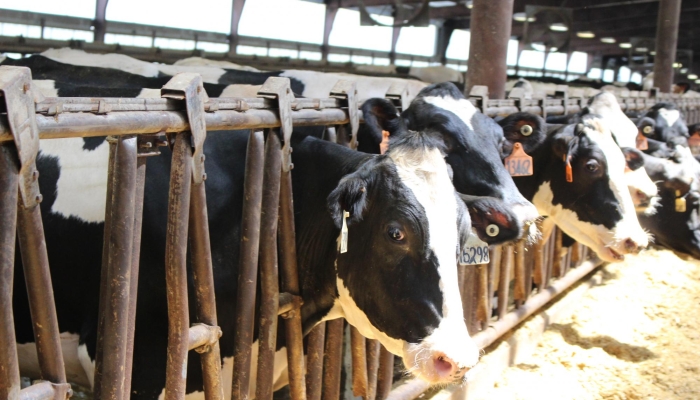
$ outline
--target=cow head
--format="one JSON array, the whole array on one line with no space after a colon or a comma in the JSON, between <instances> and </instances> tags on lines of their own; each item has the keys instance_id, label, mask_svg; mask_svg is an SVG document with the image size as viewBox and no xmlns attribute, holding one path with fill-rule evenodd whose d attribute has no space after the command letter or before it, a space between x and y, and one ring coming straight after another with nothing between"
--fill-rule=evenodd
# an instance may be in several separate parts
<instances>
[{"instance_id":1,"label":"cow head","mask_svg":"<svg viewBox=\"0 0 700 400\"><path fill-rule=\"evenodd\" d=\"M408 370L431 383L448 383L460 379L478 361L478 349L470 339L465 325L457 279L457 255L470 232L469 217L450 180L441 142L430 136L406 130L397 122L403 132L395 138L390 149L385 155L369 158L358 170L344 177L328 197L328 205L337 228L348 225L347 252L339 252L336 261L338 299L329 315L343 316L366 337L378 339L389 351L402 357ZM344 222L344 211L350 213Z\"/></svg>"},{"instance_id":2,"label":"cow head","mask_svg":"<svg viewBox=\"0 0 700 400\"><path fill-rule=\"evenodd\" d=\"M639 225L625 179L625 159L609 130L595 115L583 116L581 124L552 127L543 151L548 153L549 160L541 171L538 187L532 200L542 214L550 216L564 232L593 249L605 261L618 261L624 258L624 254L637 252L648 244L647 235ZM571 181L567 178L567 163L570 163Z\"/></svg>"},{"instance_id":3,"label":"cow head","mask_svg":"<svg viewBox=\"0 0 700 400\"><path fill-rule=\"evenodd\" d=\"M670 103L656 103L645 115L643 121L647 121L644 126L652 126L654 132L645 136L663 143L666 143L672 147L679 145L688 146L687 140L689 136L688 128L683 117L677 107Z\"/></svg>"},{"instance_id":4,"label":"cow head","mask_svg":"<svg viewBox=\"0 0 700 400\"><path fill-rule=\"evenodd\" d=\"M429 133L442 141L446 155L446 161L450 165L453 175L453 183L459 193L474 196L496 198L494 202L482 202L473 206L467 201L467 205L473 220L488 219L499 227L499 234L493 236L479 226L475 227L480 238L490 244L499 243L519 237L538 215L534 206L521 195L502 163L499 150L503 140L503 130L490 118L477 112L475 108L451 82L431 85L423 89L400 118L391 104L384 99L372 99L363 104L363 115L367 125L378 137L383 129L391 134L391 144L397 136L396 125L399 120L410 129ZM499 204L503 207L488 208L489 204Z\"/></svg>"}]
</instances>

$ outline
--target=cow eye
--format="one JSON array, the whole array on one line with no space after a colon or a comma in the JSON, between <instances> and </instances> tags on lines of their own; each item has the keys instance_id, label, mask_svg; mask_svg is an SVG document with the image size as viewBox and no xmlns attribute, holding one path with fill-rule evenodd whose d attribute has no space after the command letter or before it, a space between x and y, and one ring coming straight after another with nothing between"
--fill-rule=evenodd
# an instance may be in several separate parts
<instances>
[{"instance_id":1,"label":"cow eye","mask_svg":"<svg viewBox=\"0 0 700 400\"><path fill-rule=\"evenodd\" d=\"M400 242L404 240L405 236L404 232L400 229L396 227L389 227L387 231L387 233L391 239L397 242Z\"/></svg>"},{"instance_id":2,"label":"cow eye","mask_svg":"<svg viewBox=\"0 0 700 400\"><path fill-rule=\"evenodd\" d=\"M597 160L591 159L593 160L589 160L586 164L586 169L590 172L592 173L597 172L600 166Z\"/></svg>"}]
</instances>

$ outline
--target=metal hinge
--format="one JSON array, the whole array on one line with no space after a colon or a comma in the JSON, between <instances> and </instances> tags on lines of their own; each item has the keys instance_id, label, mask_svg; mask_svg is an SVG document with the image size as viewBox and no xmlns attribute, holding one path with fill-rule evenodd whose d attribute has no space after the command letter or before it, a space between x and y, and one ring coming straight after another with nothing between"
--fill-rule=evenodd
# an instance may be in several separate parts
<instances>
[{"instance_id":1,"label":"metal hinge","mask_svg":"<svg viewBox=\"0 0 700 400\"><path fill-rule=\"evenodd\" d=\"M258 97L260 97L277 100L280 120L280 130L282 134L283 143L282 150L282 165L283 171L288 172L293 169L293 164L291 158L292 149L291 146L291 138L293 130L291 107L295 97L291 89L289 78L277 77L269 77L264 83L258 92Z\"/></svg>"},{"instance_id":2,"label":"metal hinge","mask_svg":"<svg viewBox=\"0 0 700 400\"><path fill-rule=\"evenodd\" d=\"M356 150L358 146L357 135L359 128L359 115L357 93L355 81L339 80L330 91L330 97L344 100L344 104L348 109L349 122L351 130L351 135L350 148Z\"/></svg>"}]
</instances>

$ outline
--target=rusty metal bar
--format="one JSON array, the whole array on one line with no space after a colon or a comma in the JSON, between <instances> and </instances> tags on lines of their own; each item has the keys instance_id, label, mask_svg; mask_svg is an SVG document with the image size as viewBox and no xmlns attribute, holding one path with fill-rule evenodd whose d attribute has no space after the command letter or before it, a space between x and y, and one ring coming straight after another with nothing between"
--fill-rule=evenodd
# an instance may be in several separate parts
<instances>
[{"instance_id":1,"label":"rusty metal bar","mask_svg":"<svg viewBox=\"0 0 700 400\"><path fill-rule=\"evenodd\" d=\"M486 320L487 324L490 319L493 307L492 301L496 287L497 283L496 275L498 274L500 266L503 246L492 246L490 250L490 261L488 267L488 288L487 292L488 298L488 317Z\"/></svg>"},{"instance_id":2,"label":"rusty metal bar","mask_svg":"<svg viewBox=\"0 0 700 400\"><path fill-rule=\"evenodd\" d=\"M326 322L326 339L323 366L323 387L322 400L338 400L340 397L340 388L342 356L343 338L344 325L345 323L344 319L337 319Z\"/></svg>"},{"instance_id":3,"label":"rusty metal bar","mask_svg":"<svg viewBox=\"0 0 700 400\"><path fill-rule=\"evenodd\" d=\"M488 272L489 264L476 265L476 273L477 277L476 287L478 291L478 298L476 306L476 318L478 330L482 329L487 325L490 315L489 302L490 304L490 297L488 277Z\"/></svg>"},{"instance_id":4,"label":"rusty metal bar","mask_svg":"<svg viewBox=\"0 0 700 400\"><path fill-rule=\"evenodd\" d=\"M307 367L306 388L308 400L320 400L322 395L323 363L323 358L325 339L326 323L322 322L312 329L307 336Z\"/></svg>"},{"instance_id":5,"label":"rusty metal bar","mask_svg":"<svg viewBox=\"0 0 700 400\"><path fill-rule=\"evenodd\" d=\"M189 323L186 262L191 185L192 179L192 153L189 133L179 133L175 135L172 153L168 211L168 218L165 255L168 316L168 340L166 372L165 400L177 400L184 399L185 395L186 377L182 372L187 370L187 357L189 341Z\"/></svg>"},{"instance_id":6,"label":"rusty metal bar","mask_svg":"<svg viewBox=\"0 0 700 400\"><path fill-rule=\"evenodd\" d=\"M532 245L533 261L533 280L537 287L540 293L544 287L545 270L544 255L544 249L545 245L544 241L541 239Z\"/></svg>"},{"instance_id":7,"label":"rusty metal bar","mask_svg":"<svg viewBox=\"0 0 700 400\"><path fill-rule=\"evenodd\" d=\"M555 227L553 232L550 236L548 240L548 247L546 275L546 279L545 282L548 287L551 281L553 277L554 262L555 264L556 244L555 242L556 238L556 233L557 227Z\"/></svg>"},{"instance_id":8,"label":"rusty metal bar","mask_svg":"<svg viewBox=\"0 0 700 400\"><path fill-rule=\"evenodd\" d=\"M279 240L281 275L281 290L298 296L300 292L297 264L292 184L292 177L291 170L281 172L280 199ZM304 369L303 337L300 312L294 310L289 313L289 318L285 319L286 340L288 355L288 359L290 390L292 400L302 400L306 398L304 375Z\"/></svg>"},{"instance_id":9,"label":"rusty metal bar","mask_svg":"<svg viewBox=\"0 0 700 400\"><path fill-rule=\"evenodd\" d=\"M464 285L465 295L462 299L464 316L467 324L468 331L470 334L474 334L480 330L480 324L477 318L477 308L479 299L478 276L477 266L468 266L465 271L464 278Z\"/></svg>"},{"instance_id":10,"label":"rusty metal bar","mask_svg":"<svg viewBox=\"0 0 700 400\"><path fill-rule=\"evenodd\" d=\"M580 243L574 243L574 245L570 247L571 261L571 266L573 267L577 266L579 262L581 259L581 247Z\"/></svg>"},{"instance_id":11,"label":"rusty metal bar","mask_svg":"<svg viewBox=\"0 0 700 400\"><path fill-rule=\"evenodd\" d=\"M564 268L562 264L562 257L561 255L562 251L562 247L563 233L560 228L556 228L554 236L554 245L552 261L552 267L551 278L559 278L563 276Z\"/></svg>"},{"instance_id":12,"label":"rusty metal bar","mask_svg":"<svg viewBox=\"0 0 700 400\"><path fill-rule=\"evenodd\" d=\"M135 202L133 232L133 240L130 283L129 288L130 297L129 301L126 345L124 387L125 387L123 400L128 400L132 397L130 392L133 368L133 354L137 298L140 254L142 225L144 191L145 187L146 159L142 157L137 158L136 185L135 194L134 198Z\"/></svg>"},{"instance_id":13,"label":"rusty metal bar","mask_svg":"<svg viewBox=\"0 0 700 400\"><path fill-rule=\"evenodd\" d=\"M203 353L209 352L211 347L218 342L218 340L222 334L221 329L217 326L212 326L202 323L192 325L188 332L188 350L197 350ZM213 377L214 378L219 377L219 373Z\"/></svg>"},{"instance_id":14,"label":"rusty metal bar","mask_svg":"<svg viewBox=\"0 0 700 400\"><path fill-rule=\"evenodd\" d=\"M279 288L277 240L280 179L282 160L281 145L278 135L273 131L268 131L265 146L265 150L260 237L259 273L260 285L259 349L257 371L256 400L272 400L274 356L276 348L279 299Z\"/></svg>"},{"instance_id":15,"label":"rusty metal bar","mask_svg":"<svg viewBox=\"0 0 700 400\"><path fill-rule=\"evenodd\" d=\"M49 381L56 384L66 383L66 377L61 347L54 299L40 207L38 205L28 209L20 205L18 211L17 234L19 241L26 283L36 345L42 379Z\"/></svg>"},{"instance_id":16,"label":"rusty metal bar","mask_svg":"<svg viewBox=\"0 0 700 400\"><path fill-rule=\"evenodd\" d=\"M12 305L17 216L18 192L18 158L13 145L0 145L0 367L0 398L10 400L18 400L20 396L20 379Z\"/></svg>"},{"instance_id":17,"label":"rusty metal bar","mask_svg":"<svg viewBox=\"0 0 700 400\"><path fill-rule=\"evenodd\" d=\"M514 253L513 245L503 246L503 253L501 259L498 290L498 318L501 319L506 315L508 307L509 288L510 280L511 280L510 273L514 258Z\"/></svg>"},{"instance_id":18,"label":"rusty metal bar","mask_svg":"<svg viewBox=\"0 0 700 400\"><path fill-rule=\"evenodd\" d=\"M377 396L378 376L379 362L381 343L375 339L366 339L367 359L368 386L368 390L366 400L375 400Z\"/></svg>"},{"instance_id":19,"label":"rusty metal bar","mask_svg":"<svg viewBox=\"0 0 700 400\"><path fill-rule=\"evenodd\" d=\"M99 310L104 313L97 318L103 322L103 336L100 342L102 347L101 384L100 392L101 398L119 400L125 398L130 389L124 386L125 371L129 366L125 365L128 330L130 297L134 218L137 174L137 139L133 137L121 137L116 140L111 177L111 197L106 200L111 203L110 210L110 231L106 232L105 241L107 247L106 290L104 308Z\"/></svg>"},{"instance_id":20,"label":"rusty metal bar","mask_svg":"<svg viewBox=\"0 0 700 400\"><path fill-rule=\"evenodd\" d=\"M251 131L248 140L245 170L244 191L244 198L242 216L237 300L236 305L236 332L234 342L234 363L232 387L232 399L243 399L248 397L249 389L251 356L255 319L255 311L254 307L256 295L258 274L258 263L260 236L260 224L262 201L262 193L264 154L264 136L262 131Z\"/></svg>"},{"instance_id":21,"label":"rusty metal bar","mask_svg":"<svg viewBox=\"0 0 700 400\"><path fill-rule=\"evenodd\" d=\"M394 355L383 346L381 346L379 368L378 372L377 393L377 399L382 400L387 398L392 387L393 379Z\"/></svg>"},{"instance_id":22,"label":"rusty metal bar","mask_svg":"<svg viewBox=\"0 0 700 400\"><path fill-rule=\"evenodd\" d=\"M676 60L676 53L679 30L679 20L682 0L661 0L659 3L655 46L654 67L654 86L659 88L662 93L670 93L674 79L674 73L673 64Z\"/></svg>"},{"instance_id":23,"label":"rusty metal bar","mask_svg":"<svg viewBox=\"0 0 700 400\"><path fill-rule=\"evenodd\" d=\"M533 255L525 258L525 299L529 298L532 292L533 286L533 272L534 264ZM525 247L525 254L532 254L532 247L531 245Z\"/></svg>"},{"instance_id":24,"label":"rusty metal bar","mask_svg":"<svg viewBox=\"0 0 700 400\"><path fill-rule=\"evenodd\" d=\"M513 293L516 307L520 307L526 299L525 264L525 248L523 240L519 240L514 247L515 254L514 255L514 274L515 284Z\"/></svg>"},{"instance_id":25,"label":"rusty metal bar","mask_svg":"<svg viewBox=\"0 0 700 400\"><path fill-rule=\"evenodd\" d=\"M352 372L352 387L353 395L356 396L367 397L368 376L367 371L365 339L357 329L353 326L350 327L351 337Z\"/></svg>"}]
</instances>

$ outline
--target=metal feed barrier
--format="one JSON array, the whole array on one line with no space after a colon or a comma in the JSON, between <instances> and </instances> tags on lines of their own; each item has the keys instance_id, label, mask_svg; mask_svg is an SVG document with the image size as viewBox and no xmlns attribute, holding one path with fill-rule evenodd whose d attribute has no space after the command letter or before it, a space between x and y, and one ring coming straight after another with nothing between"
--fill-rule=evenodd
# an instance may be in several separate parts
<instances>
[{"instance_id":1,"label":"metal feed barrier","mask_svg":"<svg viewBox=\"0 0 700 400\"><path fill-rule=\"evenodd\" d=\"M0 90L4 98L0 120L0 399L67 399L71 394L64 367L41 216L36 160L40 139L98 136L108 136L110 150L102 264L94 392L95 399L128 400L130 390L145 174L145 157L159 156L158 146L170 145L173 149L170 180L166 253L166 282L169 319L165 399L185 399L185 377L182 373L190 349L201 354L206 399L223 399L219 338L204 184L206 180L205 159L202 149L208 130L250 130L245 173L245 196L242 229L247 240L241 242L234 354L235 364L232 389L234 399L246 398L250 382L251 347L255 322L260 324L256 398L272 399L272 378L278 315L286 327L291 399L340 399L344 320L336 320L318 325L307 336L306 367L303 349L292 198L290 137L295 126L324 125L337 126L337 141L355 149L360 118L354 82L339 81L327 99L295 99L286 78L269 78L255 98L207 98L199 74L177 74L162 90L162 98L44 98L33 88L28 68L0 67ZM563 252L559 230L548 238L528 246L522 241L509 245L492 247L490 263L460 269L459 276L467 325L473 338L482 349L596 267L597 261L588 259L588 249L578 244ZM414 398L427 388L422 381L412 380L392 390L393 356L376 341L363 338L355 328L351 329L352 392L367 399ZM12 309L12 293L15 241L19 239L42 381L21 390ZM542 115L575 112L585 99L488 100L483 89L476 88L472 100L488 116L524 110ZM189 238L196 299L196 321L189 321L186 261ZM688 115L698 116L699 102L674 99ZM407 107L400 87L392 87L386 96L400 107ZM645 108L658 98L622 99L627 106ZM259 315L253 314L258 278L263 295ZM265 142L262 129L270 130ZM497 292L497 304L491 302Z\"/></svg>"}]
</instances>

